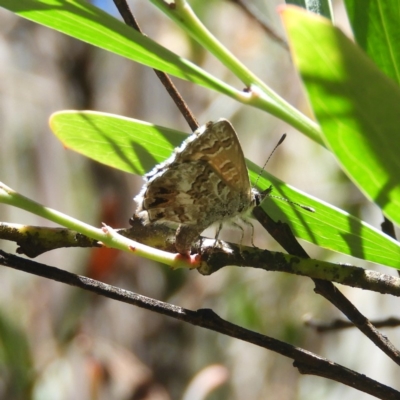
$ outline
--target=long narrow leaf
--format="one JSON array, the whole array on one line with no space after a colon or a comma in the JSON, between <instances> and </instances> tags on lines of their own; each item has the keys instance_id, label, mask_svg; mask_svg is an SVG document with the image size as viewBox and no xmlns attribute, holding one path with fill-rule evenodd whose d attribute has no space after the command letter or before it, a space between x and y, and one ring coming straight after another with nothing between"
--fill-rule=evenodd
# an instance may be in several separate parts
<instances>
[{"instance_id":1,"label":"long narrow leaf","mask_svg":"<svg viewBox=\"0 0 400 400\"><path fill-rule=\"evenodd\" d=\"M83 0L0 0L0 6L14 12L20 16L61 32L73 37L153 68L158 69L182 79L187 80L231 96L236 96L236 90L209 74L191 62L180 57L96 7Z\"/></svg>"},{"instance_id":2,"label":"long narrow leaf","mask_svg":"<svg viewBox=\"0 0 400 400\"><path fill-rule=\"evenodd\" d=\"M388 218L400 226L400 181L398 177L400 169L400 139L399 118L400 89L395 82L382 73L363 51L327 20L323 18L294 7L288 7L283 13L283 20L288 32L295 62L301 75L316 116L321 125L326 142L337 158L343 169L369 199L377 204Z\"/></svg>"},{"instance_id":3,"label":"long narrow leaf","mask_svg":"<svg viewBox=\"0 0 400 400\"><path fill-rule=\"evenodd\" d=\"M103 113L70 111L57 113L52 116L50 123L53 131L65 146L93 159L113 167L141 175L169 157L174 148L188 136L180 132L139 121ZM398 243L360 220L328 204L306 195L267 173L263 173L258 182L261 190L273 185L273 194L287 198L292 201L306 205L315 209L314 214L279 199L267 198L262 206L273 218L289 223L297 236L325 248L400 269L400 247ZM251 179L254 184L259 172L259 167L248 161Z\"/></svg>"}]
</instances>

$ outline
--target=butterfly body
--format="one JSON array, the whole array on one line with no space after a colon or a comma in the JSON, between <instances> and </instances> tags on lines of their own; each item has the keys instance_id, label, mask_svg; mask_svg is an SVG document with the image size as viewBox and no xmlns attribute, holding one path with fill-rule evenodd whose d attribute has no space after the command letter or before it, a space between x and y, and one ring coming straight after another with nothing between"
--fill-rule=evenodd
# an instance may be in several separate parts
<instances>
[{"instance_id":1,"label":"butterfly body","mask_svg":"<svg viewBox=\"0 0 400 400\"><path fill-rule=\"evenodd\" d=\"M210 122L198 129L176 149L170 158L157 166L145 176L146 182L141 192L135 199L138 204L137 214L145 223L157 223L166 224L173 227L178 227L176 239L176 249L183 254L188 254L192 244L204 230L216 222L220 224L248 212L259 201L259 195L257 191L251 188L249 177L242 149L236 133L229 121L222 119L216 122Z\"/></svg>"}]
</instances>

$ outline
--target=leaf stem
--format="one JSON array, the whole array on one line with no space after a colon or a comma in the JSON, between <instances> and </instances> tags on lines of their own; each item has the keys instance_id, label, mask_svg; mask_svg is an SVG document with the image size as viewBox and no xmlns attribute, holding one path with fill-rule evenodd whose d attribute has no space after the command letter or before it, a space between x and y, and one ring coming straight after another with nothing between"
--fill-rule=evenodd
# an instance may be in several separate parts
<instances>
[{"instance_id":1,"label":"leaf stem","mask_svg":"<svg viewBox=\"0 0 400 400\"><path fill-rule=\"evenodd\" d=\"M173 7L168 5L164 0L150 0L154 4L170 17L171 19L218 59L244 83L246 89L242 92L238 92L238 97L230 96L243 103L254 106L270 113L288 123L318 143L324 145L321 136L321 132L318 124L307 117L290 104L275 92L258 77L247 68L224 46L217 39L204 25L195 14L186 0L175 0Z\"/></svg>"},{"instance_id":2,"label":"leaf stem","mask_svg":"<svg viewBox=\"0 0 400 400\"><path fill-rule=\"evenodd\" d=\"M58 211L42 205L22 195L0 182L0 203L8 204L22 209L63 226L76 231L93 239L97 240L106 246L135 254L170 266L175 269L178 268L195 268L199 265L196 256L189 257L185 257L153 248L127 238L119 234L113 229L104 225L103 228L97 228L69 216Z\"/></svg>"}]
</instances>

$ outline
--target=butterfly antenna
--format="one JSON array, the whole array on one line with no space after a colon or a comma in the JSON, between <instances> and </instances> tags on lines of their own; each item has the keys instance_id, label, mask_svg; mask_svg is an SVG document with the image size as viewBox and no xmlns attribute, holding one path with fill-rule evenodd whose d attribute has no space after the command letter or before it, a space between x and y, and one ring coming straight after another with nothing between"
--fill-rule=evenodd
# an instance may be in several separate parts
<instances>
[{"instance_id":1,"label":"butterfly antenna","mask_svg":"<svg viewBox=\"0 0 400 400\"><path fill-rule=\"evenodd\" d=\"M299 203L294 202L286 198L285 198L278 196L273 195L269 194L271 193L273 189L272 185L261 193L263 194L262 195L282 200L290 204L298 207L310 212L315 212L315 210L311 207L303 205ZM259 173L255 183L254 187L256 187L260 177L270 159L278 147L282 144L285 139L287 135L284 133L272 151Z\"/></svg>"},{"instance_id":2,"label":"butterfly antenna","mask_svg":"<svg viewBox=\"0 0 400 400\"><path fill-rule=\"evenodd\" d=\"M303 205L299 203L297 203L282 197L269 194L268 193L268 197L276 198L277 199L282 200L290 204L301 208L307 211L315 213L315 209L311 207Z\"/></svg>"},{"instance_id":3,"label":"butterfly antenna","mask_svg":"<svg viewBox=\"0 0 400 400\"><path fill-rule=\"evenodd\" d=\"M270 159L278 147L282 144L286 137L287 136L286 133L282 135L282 136L276 145L267 159L265 163L261 169L257 177L254 187L256 187L260 177Z\"/></svg>"}]
</instances>

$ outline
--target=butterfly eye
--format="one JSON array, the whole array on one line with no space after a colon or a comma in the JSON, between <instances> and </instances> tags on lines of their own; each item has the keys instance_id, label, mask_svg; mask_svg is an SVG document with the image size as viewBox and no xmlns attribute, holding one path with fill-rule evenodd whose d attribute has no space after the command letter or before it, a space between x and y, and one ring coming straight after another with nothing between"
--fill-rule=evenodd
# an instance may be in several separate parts
<instances>
[{"instance_id":1,"label":"butterfly eye","mask_svg":"<svg viewBox=\"0 0 400 400\"><path fill-rule=\"evenodd\" d=\"M259 206L261 203L261 197L259 193L257 193L256 195L255 193L254 199L255 197L255 202L256 206Z\"/></svg>"}]
</instances>

